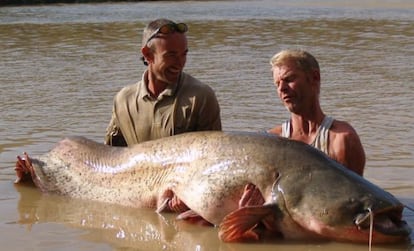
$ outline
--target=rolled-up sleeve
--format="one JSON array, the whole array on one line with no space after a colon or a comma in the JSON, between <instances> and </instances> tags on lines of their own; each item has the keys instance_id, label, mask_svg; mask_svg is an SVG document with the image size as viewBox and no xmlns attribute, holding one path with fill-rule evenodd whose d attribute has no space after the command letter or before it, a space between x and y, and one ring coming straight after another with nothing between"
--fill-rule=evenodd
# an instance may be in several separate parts
<instances>
[{"instance_id":1,"label":"rolled-up sleeve","mask_svg":"<svg viewBox=\"0 0 414 251\"><path fill-rule=\"evenodd\" d=\"M123 135L118 125L116 115L114 111L113 110L111 119L109 124L106 130L106 133L104 142L106 145L117 146L127 146L126 140L125 140Z\"/></svg>"}]
</instances>

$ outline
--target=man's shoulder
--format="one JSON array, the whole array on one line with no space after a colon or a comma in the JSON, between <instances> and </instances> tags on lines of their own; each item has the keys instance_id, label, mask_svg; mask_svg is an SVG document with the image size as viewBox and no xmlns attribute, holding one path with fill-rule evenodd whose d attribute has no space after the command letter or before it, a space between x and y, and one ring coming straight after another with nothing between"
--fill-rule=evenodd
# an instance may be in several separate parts
<instances>
[{"instance_id":1,"label":"man's shoulder","mask_svg":"<svg viewBox=\"0 0 414 251\"><path fill-rule=\"evenodd\" d=\"M119 100L124 100L133 95L135 96L137 93L139 88L139 84L140 82L137 83L128 85L123 87L119 90L115 96L116 99Z\"/></svg>"},{"instance_id":2,"label":"man's shoulder","mask_svg":"<svg viewBox=\"0 0 414 251\"><path fill-rule=\"evenodd\" d=\"M132 84L122 87L118 93L123 93L136 92L136 91L139 86L139 81L138 83Z\"/></svg>"},{"instance_id":3,"label":"man's shoulder","mask_svg":"<svg viewBox=\"0 0 414 251\"><path fill-rule=\"evenodd\" d=\"M278 125L273 128L266 131L271 134L280 135L278 136L282 135L282 126L280 125Z\"/></svg>"},{"instance_id":4,"label":"man's shoulder","mask_svg":"<svg viewBox=\"0 0 414 251\"><path fill-rule=\"evenodd\" d=\"M352 140L359 137L356 131L352 126L351 124L346 121L337 120L335 119L332 125L330 132L333 137L339 140L343 140L345 141Z\"/></svg>"},{"instance_id":5,"label":"man's shoulder","mask_svg":"<svg viewBox=\"0 0 414 251\"><path fill-rule=\"evenodd\" d=\"M194 90L194 89L208 91L213 91L213 89L207 84L198 79L187 73L183 72L183 88L190 88Z\"/></svg>"}]
</instances>

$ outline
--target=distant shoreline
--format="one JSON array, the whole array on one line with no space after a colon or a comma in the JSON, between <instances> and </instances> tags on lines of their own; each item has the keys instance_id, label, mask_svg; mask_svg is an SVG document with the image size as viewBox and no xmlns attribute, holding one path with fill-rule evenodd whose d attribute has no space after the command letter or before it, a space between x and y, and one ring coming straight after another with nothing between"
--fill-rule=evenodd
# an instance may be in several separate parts
<instances>
[{"instance_id":1,"label":"distant shoreline","mask_svg":"<svg viewBox=\"0 0 414 251\"><path fill-rule=\"evenodd\" d=\"M56 4L70 4L89 3L100 3L121 2L142 2L142 0L0 0L0 7L9 6L18 6L35 5Z\"/></svg>"}]
</instances>

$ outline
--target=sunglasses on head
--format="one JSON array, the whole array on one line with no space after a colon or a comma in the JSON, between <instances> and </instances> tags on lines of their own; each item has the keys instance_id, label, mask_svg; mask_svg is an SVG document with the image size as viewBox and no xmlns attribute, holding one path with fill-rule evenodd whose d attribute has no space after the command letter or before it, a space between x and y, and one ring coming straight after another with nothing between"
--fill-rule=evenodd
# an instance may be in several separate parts
<instances>
[{"instance_id":1,"label":"sunglasses on head","mask_svg":"<svg viewBox=\"0 0 414 251\"><path fill-rule=\"evenodd\" d=\"M163 25L151 34L151 35L147 40L145 44L149 44L147 43L154 38L159 34L168 34L176 32L183 33L187 32L188 30L188 26L184 23L169 23Z\"/></svg>"}]
</instances>

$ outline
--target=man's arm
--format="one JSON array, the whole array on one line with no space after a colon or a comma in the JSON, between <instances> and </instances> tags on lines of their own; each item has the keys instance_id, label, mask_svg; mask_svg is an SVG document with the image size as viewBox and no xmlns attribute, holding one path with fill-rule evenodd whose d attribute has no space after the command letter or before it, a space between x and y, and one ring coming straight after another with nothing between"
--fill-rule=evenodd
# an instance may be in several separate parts
<instances>
[{"instance_id":1,"label":"man's arm","mask_svg":"<svg viewBox=\"0 0 414 251\"><path fill-rule=\"evenodd\" d=\"M204 102L199 113L199 121L197 130L199 131L208 130L214 130L221 131L222 127L219 104L214 92L210 88L210 91L205 91L205 95Z\"/></svg>"},{"instance_id":2,"label":"man's arm","mask_svg":"<svg viewBox=\"0 0 414 251\"><path fill-rule=\"evenodd\" d=\"M349 169L353 171L362 176L363 175L366 159L364 150L360 139L358 135L352 126L345 122L338 121L333 129L332 134L330 134L331 139L330 142L329 152L332 158L341 163Z\"/></svg>"},{"instance_id":3,"label":"man's arm","mask_svg":"<svg viewBox=\"0 0 414 251\"><path fill-rule=\"evenodd\" d=\"M117 125L116 120L117 122L115 114L113 114L110 122L107 128L105 138L104 144L114 146L127 146L127 144L125 138L124 138L120 129Z\"/></svg>"}]
</instances>

